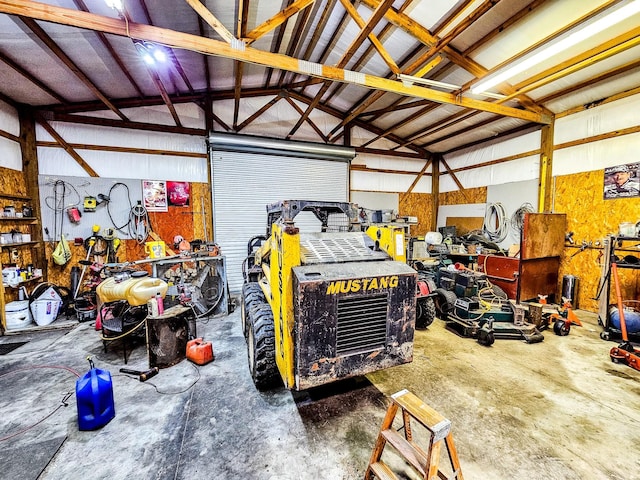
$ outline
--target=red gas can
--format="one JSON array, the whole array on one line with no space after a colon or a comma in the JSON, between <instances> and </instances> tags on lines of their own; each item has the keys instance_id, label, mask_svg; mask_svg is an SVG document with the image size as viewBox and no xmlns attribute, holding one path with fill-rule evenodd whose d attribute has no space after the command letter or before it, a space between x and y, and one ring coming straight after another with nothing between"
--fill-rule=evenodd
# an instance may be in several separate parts
<instances>
[{"instance_id":1,"label":"red gas can","mask_svg":"<svg viewBox=\"0 0 640 480\"><path fill-rule=\"evenodd\" d=\"M199 365L204 365L214 360L213 348L211 342L205 341L201 338L197 338L187 342L187 350L186 355L189 360Z\"/></svg>"}]
</instances>

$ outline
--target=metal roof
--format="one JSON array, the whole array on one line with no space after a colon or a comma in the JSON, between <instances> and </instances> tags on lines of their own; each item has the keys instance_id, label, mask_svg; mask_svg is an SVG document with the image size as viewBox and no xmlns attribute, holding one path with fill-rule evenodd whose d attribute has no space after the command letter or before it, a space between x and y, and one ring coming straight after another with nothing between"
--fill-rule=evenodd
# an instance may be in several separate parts
<instances>
[{"instance_id":1,"label":"metal roof","mask_svg":"<svg viewBox=\"0 0 640 480\"><path fill-rule=\"evenodd\" d=\"M243 0L235 2L220 0L125 0L123 13L107 6L103 0L59 0L51 1L9 0L0 2L0 98L14 105L27 104L42 112L41 119L90 122L136 127L153 121L130 118L132 106L152 106L170 113L172 131L204 131L204 121L184 113L181 103L199 104L214 131L248 133L279 138L343 144L346 126L362 129L367 135L355 135L351 144L362 152L388 151L420 156L449 153L481 141L532 129L577 109L587 108L604 100L637 93L640 82L640 13L635 13L561 53L550 57L489 90L501 98L469 92L472 85L523 55L531 55L544 44L570 34L617 9L635 3L630 0L353 0ZM147 66L138 51L141 41L164 46L170 60L161 68ZM406 74L432 81L430 86L400 80L397 74Z\"/></svg>"}]
</instances>

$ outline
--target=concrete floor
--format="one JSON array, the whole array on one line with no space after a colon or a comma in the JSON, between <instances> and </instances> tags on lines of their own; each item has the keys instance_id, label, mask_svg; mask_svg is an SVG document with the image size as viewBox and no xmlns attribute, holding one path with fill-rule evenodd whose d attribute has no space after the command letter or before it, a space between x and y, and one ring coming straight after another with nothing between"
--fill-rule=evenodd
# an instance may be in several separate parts
<instances>
[{"instance_id":1,"label":"concrete floor","mask_svg":"<svg viewBox=\"0 0 640 480\"><path fill-rule=\"evenodd\" d=\"M450 420L465 479L640 479L640 372L610 362L608 352L615 342L602 342L594 315L578 312L585 326L573 327L568 337L558 337L547 330L544 342L532 345L505 339L488 348L450 333L438 319L428 330L416 332L414 363L310 392L294 393L282 389L266 393L256 392L249 375L238 312L198 324L198 334L214 342L215 362L199 367L185 360L144 383L118 372L123 365L121 351L115 347L105 354L93 324L81 323L71 329L0 337L0 343L29 339L29 343L0 358L0 479L238 479L276 480L362 479L390 394L407 388ZM87 356L92 356L98 367L112 372L117 417L98 431L79 431L74 393L76 376L63 366L82 374L88 370ZM147 369L146 348L138 346L131 356L128 367L141 370ZM399 466L390 454L391 448L385 449L385 458ZM401 478L416 478L406 468Z\"/></svg>"}]
</instances>

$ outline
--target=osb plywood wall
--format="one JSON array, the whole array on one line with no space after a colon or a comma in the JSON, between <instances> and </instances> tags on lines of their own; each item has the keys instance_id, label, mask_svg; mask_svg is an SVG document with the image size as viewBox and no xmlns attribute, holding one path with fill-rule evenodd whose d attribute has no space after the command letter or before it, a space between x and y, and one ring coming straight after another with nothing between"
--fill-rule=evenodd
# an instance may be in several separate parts
<instances>
[{"instance_id":1,"label":"osb plywood wall","mask_svg":"<svg viewBox=\"0 0 640 480\"><path fill-rule=\"evenodd\" d=\"M0 192L7 195L26 195L27 190L26 187L25 179L21 171L18 171L6 168L0 167Z\"/></svg>"},{"instance_id":2,"label":"osb plywood wall","mask_svg":"<svg viewBox=\"0 0 640 480\"><path fill-rule=\"evenodd\" d=\"M487 187L479 187L477 188L473 188L448 192L440 193L439 200L440 205L453 205L468 204L485 203L487 200Z\"/></svg>"},{"instance_id":3,"label":"osb plywood wall","mask_svg":"<svg viewBox=\"0 0 640 480\"><path fill-rule=\"evenodd\" d=\"M418 224L411 227L411 232L412 236L421 236L432 230L432 224L435 223L432 214L432 194L400 193L399 198L399 214L402 216L414 216L418 218ZM486 187L473 188L462 191L453 191L439 194L439 199L440 205L450 205L480 203L486 203L487 191Z\"/></svg>"},{"instance_id":4,"label":"osb plywood wall","mask_svg":"<svg viewBox=\"0 0 640 480\"><path fill-rule=\"evenodd\" d=\"M169 206L167 212L149 212L150 223L154 233L170 248L174 248L173 241L175 236L180 234L186 241L205 240L203 219L205 215L208 240L211 240L211 202L209 185L202 183L191 183L191 196L189 205L183 206ZM46 248L48 263L48 280L54 284L70 288L71 267L83 268L78 262L86 259L88 253L84 246L73 246L73 239L69 239L72 256L71 260L63 266L59 266L53 263L50 257L57 242L48 242ZM139 244L134 240L123 240L117 251L117 261L122 262L131 262L144 259L149 255L145 252L145 244ZM150 271L150 266L142 263L141 267ZM147 241L154 241L150 237Z\"/></svg>"},{"instance_id":5,"label":"osb plywood wall","mask_svg":"<svg viewBox=\"0 0 640 480\"><path fill-rule=\"evenodd\" d=\"M567 214L567 230L574 232L575 246L580 246L583 241L592 242L594 247L596 242L602 242L609 234L617 234L620 223L627 222L637 223L640 218L640 198L603 200L604 178L604 170L595 171L556 177L555 184L554 212ZM596 312L598 308L596 299L601 273L602 248L589 248L578 254L579 248L565 248L560 267L560 280L565 273L578 276L578 308ZM619 270L623 299L640 299L640 270Z\"/></svg>"},{"instance_id":6,"label":"osb plywood wall","mask_svg":"<svg viewBox=\"0 0 640 480\"><path fill-rule=\"evenodd\" d=\"M418 218L418 225L411 225L411 236L418 236L424 235L431 230L432 218L432 194L401 193L399 196L399 215L404 216L413 216Z\"/></svg>"}]
</instances>

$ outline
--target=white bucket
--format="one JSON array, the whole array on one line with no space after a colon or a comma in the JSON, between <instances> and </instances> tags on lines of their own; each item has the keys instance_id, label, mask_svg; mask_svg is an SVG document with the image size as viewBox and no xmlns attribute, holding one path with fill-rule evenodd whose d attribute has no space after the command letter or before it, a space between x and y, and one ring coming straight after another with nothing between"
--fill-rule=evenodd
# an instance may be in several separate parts
<instances>
[{"instance_id":1,"label":"white bucket","mask_svg":"<svg viewBox=\"0 0 640 480\"><path fill-rule=\"evenodd\" d=\"M425 236L425 240L424 240L426 244L441 244L443 241L443 237L441 233L439 232L428 232Z\"/></svg>"},{"instance_id":2,"label":"white bucket","mask_svg":"<svg viewBox=\"0 0 640 480\"><path fill-rule=\"evenodd\" d=\"M53 322L57 317L59 309L63 302L59 300L53 300L39 299L34 301L33 301L30 307L36 324L40 326L46 326Z\"/></svg>"},{"instance_id":3,"label":"white bucket","mask_svg":"<svg viewBox=\"0 0 640 480\"><path fill-rule=\"evenodd\" d=\"M13 301L6 304L5 309L6 326L8 330L12 330L24 328L28 326L32 323L32 317L29 308L29 303L27 299L22 301Z\"/></svg>"}]
</instances>

